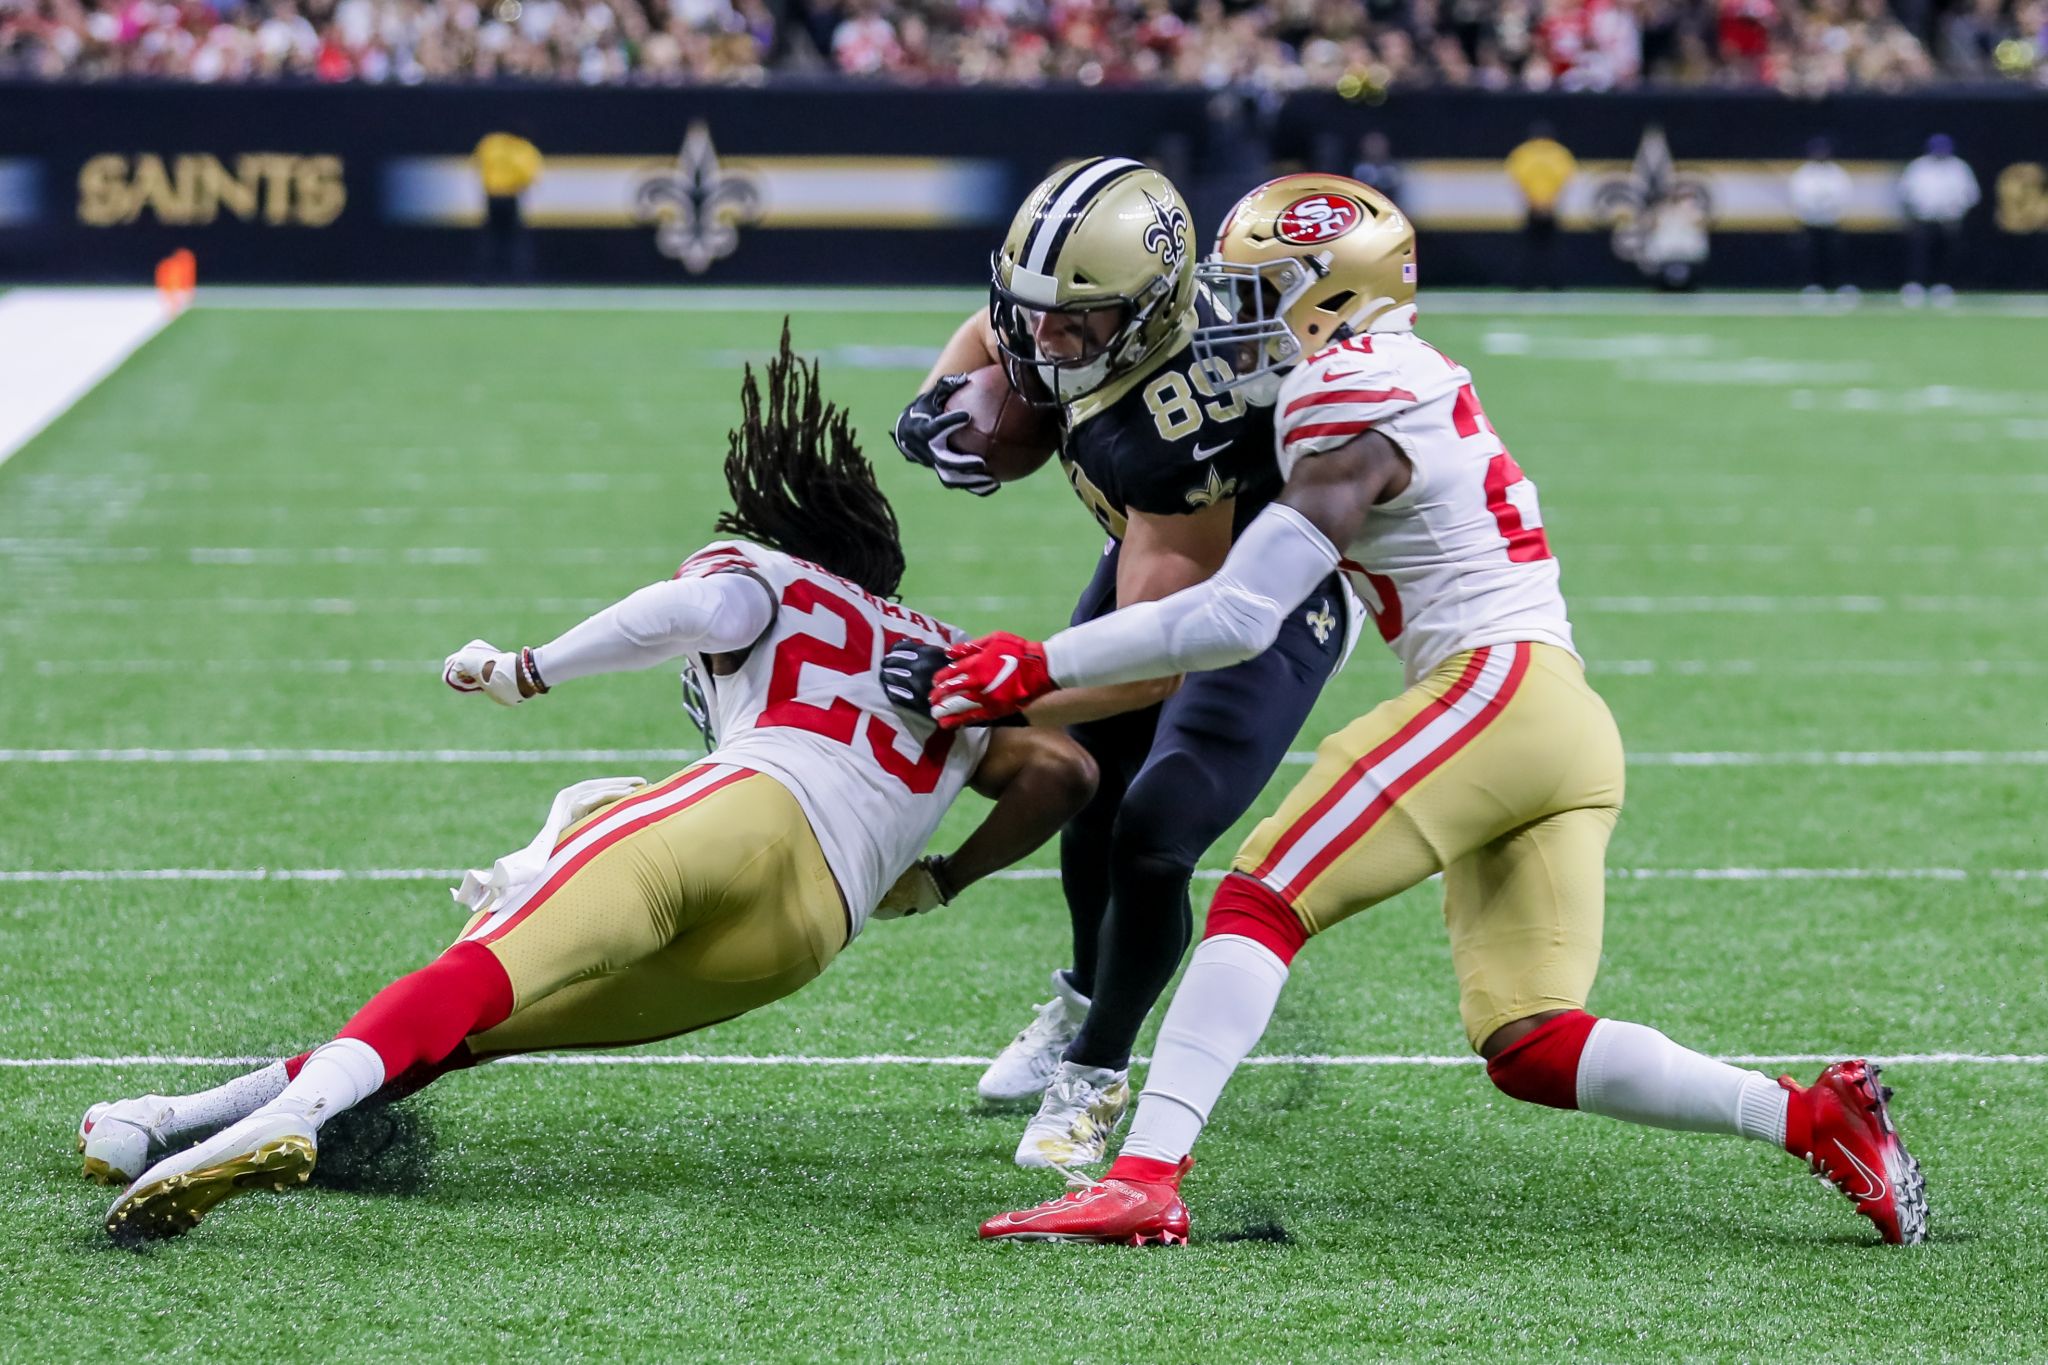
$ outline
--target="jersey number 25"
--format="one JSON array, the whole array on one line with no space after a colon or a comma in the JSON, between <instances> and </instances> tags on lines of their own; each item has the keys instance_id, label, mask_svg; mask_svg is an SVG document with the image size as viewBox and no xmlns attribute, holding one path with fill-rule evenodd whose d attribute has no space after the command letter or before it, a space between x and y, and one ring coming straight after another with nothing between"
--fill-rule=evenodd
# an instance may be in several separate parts
<instances>
[{"instance_id":1,"label":"jersey number 25","mask_svg":"<svg viewBox=\"0 0 2048 1365\"><path fill-rule=\"evenodd\" d=\"M879 665L874 628L858 610L825 587L800 578L784 589L781 600L784 609L805 612L822 609L844 623L844 641L836 645L820 636L806 633L790 636L776 649L767 700L756 727L786 727L804 730L849 746L867 748L880 766L918 796L935 790L954 739L954 731L936 730L913 760L897 748L897 740L914 744L913 737L883 716L864 710L843 695L822 706L796 699L805 665L847 676L869 675ZM884 650L908 637L884 630ZM864 729L865 746L855 744Z\"/></svg>"}]
</instances>

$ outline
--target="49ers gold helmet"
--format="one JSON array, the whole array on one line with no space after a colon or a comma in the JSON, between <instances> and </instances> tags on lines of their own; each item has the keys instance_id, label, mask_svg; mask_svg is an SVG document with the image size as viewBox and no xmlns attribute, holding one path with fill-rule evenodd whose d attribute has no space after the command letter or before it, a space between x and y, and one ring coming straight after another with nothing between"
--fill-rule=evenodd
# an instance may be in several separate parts
<instances>
[{"instance_id":1,"label":"49ers gold helmet","mask_svg":"<svg viewBox=\"0 0 2048 1365\"><path fill-rule=\"evenodd\" d=\"M1198 356L1221 355L1237 375L1231 387L1252 387L1254 402L1278 392L1278 374L1312 352L1346 336L1367 330L1375 320L1413 303L1416 292L1415 236L1412 223L1387 196L1361 182L1334 174L1298 174L1272 180L1245 195L1231 210L1218 236L1214 253L1198 267L1198 278L1213 291L1228 321L1197 330L1194 343Z\"/></svg>"},{"instance_id":2,"label":"49ers gold helmet","mask_svg":"<svg viewBox=\"0 0 2048 1365\"><path fill-rule=\"evenodd\" d=\"M1194 303L1196 242L1187 205L1167 177L1131 158L1096 157L1066 164L1042 181L1025 200L992 262L990 317L1005 363L1019 391L1070 404L1136 368L1178 338Z\"/></svg>"}]
</instances>

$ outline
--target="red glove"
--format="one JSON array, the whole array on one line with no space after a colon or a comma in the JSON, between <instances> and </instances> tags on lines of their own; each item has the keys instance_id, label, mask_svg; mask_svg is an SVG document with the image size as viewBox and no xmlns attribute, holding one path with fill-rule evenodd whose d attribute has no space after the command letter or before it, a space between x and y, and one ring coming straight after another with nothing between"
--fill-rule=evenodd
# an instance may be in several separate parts
<instances>
[{"instance_id":1,"label":"red glove","mask_svg":"<svg viewBox=\"0 0 2048 1365\"><path fill-rule=\"evenodd\" d=\"M946 729L989 723L1014 714L1034 700L1058 689L1048 670L1043 644L999 631L966 644L956 645L947 651L953 662L936 674L931 691L931 714Z\"/></svg>"}]
</instances>

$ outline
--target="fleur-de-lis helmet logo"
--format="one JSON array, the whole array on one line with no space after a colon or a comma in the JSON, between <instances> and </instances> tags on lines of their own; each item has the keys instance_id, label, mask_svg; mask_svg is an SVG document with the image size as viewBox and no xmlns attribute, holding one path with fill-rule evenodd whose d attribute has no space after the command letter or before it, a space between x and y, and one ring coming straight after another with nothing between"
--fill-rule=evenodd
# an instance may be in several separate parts
<instances>
[{"instance_id":1,"label":"fleur-de-lis helmet logo","mask_svg":"<svg viewBox=\"0 0 2048 1365\"><path fill-rule=\"evenodd\" d=\"M722 168L706 124L700 119L689 124L672 171L644 179L635 191L635 214L638 221L655 223L657 250L680 263L692 274L701 274L716 261L732 254L739 244L739 227L759 221L763 211L760 188L749 178Z\"/></svg>"},{"instance_id":2,"label":"fleur-de-lis helmet logo","mask_svg":"<svg viewBox=\"0 0 2048 1365\"><path fill-rule=\"evenodd\" d=\"M1157 198L1147 192L1144 197L1154 216L1154 221L1146 227L1143 242L1145 249L1161 257L1166 274L1177 274L1188 253L1188 245L1192 238L1191 223L1185 210L1177 203Z\"/></svg>"}]
</instances>

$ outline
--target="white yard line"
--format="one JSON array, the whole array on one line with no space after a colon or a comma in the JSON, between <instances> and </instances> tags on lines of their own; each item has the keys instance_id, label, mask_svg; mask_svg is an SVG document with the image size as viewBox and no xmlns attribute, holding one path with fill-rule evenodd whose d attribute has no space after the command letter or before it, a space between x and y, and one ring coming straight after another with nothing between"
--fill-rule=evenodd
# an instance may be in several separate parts
<instances>
[{"instance_id":1,"label":"white yard line","mask_svg":"<svg viewBox=\"0 0 2048 1365\"><path fill-rule=\"evenodd\" d=\"M0 748L0 764L210 764L214 763L399 764L684 763L704 756L697 749L382 749L218 747L180 748ZM2048 750L1933 750L1811 751L1642 751L1628 754L1628 763L1637 766L1701 768L1710 767L2048 767ZM1313 751L1296 751L1286 754L1284 763L1299 766L1314 762Z\"/></svg>"},{"instance_id":2,"label":"white yard line","mask_svg":"<svg viewBox=\"0 0 2048 1365\"><path fill-rule=\"evenodd\" d=\"M7 460L118 366L174 317L153 289L19 289L0 295L0 464Z\"/></svg>"},{"instance_id":3,"label":"white yard line","mask_svg":"<svg viewBox=\"0 0 2048 1365\"><path fill-rule=\"evenodd\" d=\"M823 289L806 291L801 306L793 309L787 290L716 287L562 288L307 287L289 288L207 286L198 292L196 306L226 309L491 311L509 310L662 311L770 313L842 312L949 313L970 311L986 300L974 289ZM1651 317L1781 317L1866 319L1873 314L1905 314L1897 302L1873 294L1855 308L1819 307L1791 293L1715 293L1685 296L1616 291L1577 291L1540 295L1478 290L1429 292L1423 299L1423 315ZM1952 312L1995 316L2048 317L2048 296L2033 294L1962 295Z\"/></svg>"},{"instance_id":4,"label":"white yard line","mask_svg":"<svg viewBox=\"0 0 2048 1365\"><path fill-rule=\"evenodd\" d=\"M18 619L86 615L135 615L198 611L231 614L350 615L376 613L435 614L498 610L591 611L611 604L612 598L361 597L223 596L148 598L86 598L6 602L7 615ZM1672 595L1598 595L1571 598L1569 604L1575 615L1720 615L2037 614L2048 610L2048 596L2007 595L1716 595L1676 594ZM1032 610L1050 605L1066 607L1070 594L1050 592L1036 595L919 596L914 603L939 612ZM129 548L103 547L94 553L107 561L131 554ZM33 559L34 555L0 543L0 558Z\"/></svg>"},{"instance_id":5,"label":"white yard line","mask_svg":"<svg viewBox=\"0 0 2048 1365\"><path fill-rule=\"evenodd\" d=\"M49 884L159 882L223 883L242 882L457 882L465 875L459 868L168 868L0 870L0 884ZM1725 882L1791 881L1927 881L1958 882L1976 880L2015 882L2048 881L2048 868L1969 868L1937 866L1929 867L1787 867L1607 868L1607 876L1619 880ZM997 871L991 881L1051 881L1061 876L1057 868L1023 867ZM1193 874L1198 881L1217 881L1227 875L1223 869L1200 869Z\"/></svg>"},{"instance_id":6,"label":"white yard line","mask_svg":"<svg viewBox=\"0 0 2048 1365\"><path fill-rule=\"evenodd\" d=\"M1681 595L1572 596L1568 604L1574 612L1595 614L1656 615L1693 614L1843 614L1865 615L1896 612L1944 614L2038 612L2048 609L2048 597L1983 595L1910 595L1894 597L1857 594L1827 595L1780 595L1774 594L1706 595Z\"/></svg>"},{"instance_id":7,"label":"white yard line","mask_svg":"<svg viewBox=\"0 0 2048 1365\"><path fill-rule=\"evenodd\" d=\"M493 1064L559 1067L635 1067L704 1066L816 1068L933 1067L975 1067L988 1065L994 1058L975 1055L924 1055L885 1053L838 1056L791 1054L684 1054L568 1053L510 1057ZM1829 1063L1862 1054L1884 1064L2022 1066L2048 1065L2048 1054L1944 1051L1892 1054L1863 1053L1847 1048L1825 1052L1719 1054L1719 1060L1738 1065ZM277 1060L267 1056L207 1056L183 1054L136 1054L128 1055L48 1057L0 1057L0 1069L31 1070L151 1066L178 1067L261 1066ZM1244 1066L1378 1068L1454 1068L1480 1065L1481 1058L1467 1054L1269 1054L1247 1057ZM1149 1065L1149 1056L1132 1056L1134 1064Z\"/></svg>"},{"instance_id":8,"label":"white yard line","mask_svg":"<svg viewBox=\"0 0 2048 1365\"><path fill-rule=\"evenodd\" d=\"M985 292L968 289L817 288L804 290L801 304L793 307L789 291L768 288L694 287L592 288L566 287L507 288L207 286L195 295L195 305L207 309L313 311L570 311L794 313L936 313L950 316L986 305Z\"/></svg>"},{"instance_id":9,"label":"white yard line","mask_svg":"<svg viewBox=\"0 0 2048 1365\"><path fill-rule=\"evenodd\" d=\"M82 749L0 749L0 763L68 764L81 763L277 763L366 764L421 763L462 764L590 763L594 764L685 763L703 756L702 749L557 749L535 750L238 748L166 748Z\"/></svg>"},{"instance_id":10,"label":"white yard line","mask_svg":"<svg viewBox=\"0 0 2048 1365\"><path fill-rule=\"evenodd\" d=\"M1893 660L1841 659L1788 660L1784 659L1594 659L1588 662L1588 672L1596 675L1693 677L1850 676L1895 677L1995 676L2032 677L2048 674L2048 659L1915 659ZM337 658L193 659L154 656L17 660L0 659L0 673L32 673L44 677L120 675L268 674L282 677L306 673L438 674L442 659Z\"/></svg>"}]
</instances>

